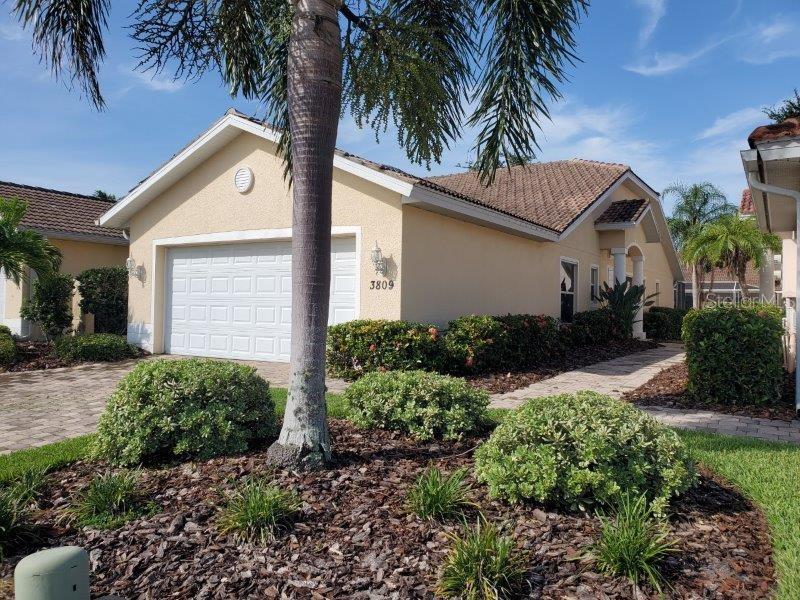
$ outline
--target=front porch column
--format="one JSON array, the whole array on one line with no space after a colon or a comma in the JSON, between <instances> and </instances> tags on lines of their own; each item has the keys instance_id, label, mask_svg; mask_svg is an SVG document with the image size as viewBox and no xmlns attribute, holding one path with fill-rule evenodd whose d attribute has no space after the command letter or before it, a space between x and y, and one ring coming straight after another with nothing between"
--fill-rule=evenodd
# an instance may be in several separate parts
<instances>
[{"instance_id":1,"label":"front porch column","mask_svg":"<svg viewBox=\"0 0 800 600\"><path fill-rule=\"evenodd\" d=\"M633 284L639 286L644 286L644 256L639 255L632 257L633 267ZM633 337L639 339L645 339L645 334L643 328L643 311L644 295L643 295L641 304L637 312L636 319L633 325Z\"/></svg>"},{"instance_id":2,"label":"front porch column","mask_svg":"<svg viewBox=\"0 0 800 600\"><path fill-rule=\"evenodd\" d=\"M614 283L624 283L626 280L626 268L627 250L624 248L612 248L611 253L613 257L614 273Z\"/></svg>"}]
</instances>

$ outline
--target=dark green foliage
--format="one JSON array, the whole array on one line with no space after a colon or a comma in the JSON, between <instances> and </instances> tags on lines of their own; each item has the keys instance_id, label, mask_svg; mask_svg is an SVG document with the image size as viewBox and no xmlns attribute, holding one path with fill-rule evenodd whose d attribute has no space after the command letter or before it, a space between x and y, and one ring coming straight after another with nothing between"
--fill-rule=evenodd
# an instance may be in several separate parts
<instances>
[{"instance_id":1,"label":"dark green foliage","mask_svg":"<svg viewBox=\"0 0 800 600\"><path fill-rule=\"evenodd\" d=\"M683 320L689 309L681 309L665 307L658 307L654 306L644 314L644 330L648 338L658 340L680 340Z\"/></svg>"},{"instance_id":2,"label":"dark green foliage","mask_svg":"<svg viewBox=\"0 0 800 600\"><path fill-rule=\"evenodd\" d=\"M633 327L635 323L638 310L643 307L652 306L654 294L644 298L645 287L633 284L627 280L623 282L615 282L613 288L604 282L600 292L600 299L612 314L616 336L623 339L631 338L633 334Z\"/></svg>"},{"instance_id":3,"label":"dark green foliage","mask_svg":"<svg viewBox=\"0 0 800 600\"><path fill-rule=\"evenodd\" d=\"M99 529L110 529L117 528L125 523L145 514L152 507L148 506L138 489L139 479L139 473L135 471L124 471L117 473L107 472L94 477L86 488L79 493L69 510L69 515L80 526Z\"/></svg>"},{"instance_id":4,"label":"dark green foliage","mask_svg":"<svg viewBox=\"0 0 800 600\"><path fill-rule=\"evenodd\" d=\"M328 332L326 355L328 371L332 376L353 379L369 372L391 370L411 370L415 369L436 370L441 366L441 347L439 341L440 335L438 329L432 325L402 321L378 320L357 320L329 327Z\"/></svg>"},{"instance_id":5,"label":"dark green foliage","mask_svg":"<svg viewBox=\"0 0 800 600\"><path fill-rule=\"evenodd\" d=\"M41 234L20 225L27 212L28 206L26 201L16 198L6 198L0 197L0 269L17 287L26 276L26 266L42 277L58 270L61 262L61 252L54 246Z\"/></svg>"},{"instance_id":6,"label":"dark green foliage","mask_svg":"<svg viewBox=\"0 0 800 600\"><path fill-rule=\"evenodd\" d=\"M790 118L800 118L800 94L795 87L793 97L788 98L776 107L768 107L763 109L764 114L775 123L780 123Z\"/></svg>"},{"instance_id":7,"label":"dark green foliage","mask_svg":"<svg viewBox=\"0 0 800 600\"><path fill-rule=\"evenodd\" d=\"M457 439L483 429L487 421L488 393L475 388L462 379L423 371L391 371L384 373L369 373L351 385L344 393L346 407L350 420L358 427L387 429L409 434L420 440L437 439Z\"/></svg>"},{"instance_id":8,"label":"dark green foliage","mask_svg":"<svg viewBox=\"0 0 800 600\"><path fill-rule=\"evenodd\" d=\"M502 535L496 526L482 519L473 527L465 527L461 533L450 536L452 547L444 561L437 588L438 594L445 598L458 598L464 600L503 600L517 597L521 590L526 564L524 557L515 551L513 538Z\"/></svg>"},{"instance_id":9,"label":"dark green foliage","mask_svg":"<svg viewBox=\"0 0 800 600\"><path fill-rule=\"evenodd\" d=\"M656 515L644 496L634 496L624 493L615 507L615 513L613 517L600 516L601 526L600 539L589 548L588 556L602 572L612 575L624 575L636 584L646 580L656 591L661 592L663 578L659 568L661 562L676 550L676 543L669 538L667 524Z\"/></svg>"},{"instance_id":10,"label":"dark green foliage","mask_svg":"<svg viewBox=\"0 0 800 600\"><path fill-rule=\"evenodd\" d=\"M99 333L77 336L65 336L55 341L55 352L61 358L68 361L117 361L137 356L136 349L126 341L124 336L105 333Z\"/></svg>"},{"instance_id":11,"label":"dark green foliage","mask_svg":"<svg viewBox=\"0 0 800 600\"><path fill-rule=\"evenodd\" d=\"M124 335L127 327L128 273L123 266L110 266L85 270L77 276L78 290L81 297L80 308L85 313L94 314L94 332Z\"/></svg>"},{"instance_id":12,"label":"dark green foliage","mask_svg":"<svg viewBox=\"0 0 800 600\"><path fill-rule=\"evenodd\" d=\"M68 332L72 324L72 311L71 304L74 291L74 278L68 274L55 273L38 279L34 282L32 298L24 303L20 312L20 316L37 324L49 339L54 339Z\"/></svg>"},{"instance_id":13,"label":"dark green foliage","mask_svg":"<svg viewBox=\"0 0 800 600\"><path fill-rule=\"evenodd\" d=\"M98 426L97 452L113 464L128 465L171 456L202 459L245 451L254 442L275 435L276 417L268 383L251 367L230 362L196 359L182 360L156 360L140 363L122 380L108 402Z\"/></svg>"},{"instance_id":14,"label":"dark green foliage","mask_svg":"<svg viewBox=\"0 0 800 600\"><path fill-rule=\"evenodd\" d=\"M688 390L698 401L740 405L774 403L780 399L783 378L782 337L783 333L781 308L770 304L748 303L736 305L723 304L691 311L684 317L682 337L685 344L689 375Z\"/></svg>"},{"instance_id":15,"label":"dark green foliage","mask_svg":"<svg viewBox=\"0 0 800 600\"><path fill-rule=\"evenodd\" d=\"M459 469L448 476L432 465L423 472L407 493L406 500L409 510L420 518L429 519L445 519L462 514L463 510L472 504L469 499L469 487L465 481L467 473L466 469Z\"/></svg>"},{"instance_id":16,"label":"dark green foliage","mask_svg":"<svg viewBox=\"0 0 800 600\"><path fill-rule=\"evenodd\" d=\"M605 344L609 340L619 339L621 333L612 313L607 307L594 310L579 312L574 314L572 323L562 325L562 338L567 347Z\"/></svg>"},{"instance_id":17,"label":"dark green foliage","mask_svg":"<svg viewBox=\"0 0 800 600\"><path fill-rule=\"evenodd\" d=\"M8 326L4 325L0 325L0 335L5 334L11 336L12 334L11 330Z\"/></svg>"},{"instance_id":18,"label":"dark green foliage","mask_svg":"<svg viewBox=\"0 0 800 600\"><path fill-rule=\"evenodd\" d=\"M16 355L16 345L14 340L11 335L0 331L0 367L6 367L12 364Z\"/></svg>"},{"instance_id":19,"label":"dark green foliage","mask_svg":"<svg viewBox=\"0 0 800 600\"><path fill-rule=\"evenodd\" d=\"M18 496L14 487L0 489L0 563L4 560L6 553L25 546L37 540L39 536L29 521L29 510L27 504L27 499Z\"/></svg>"},{"instance_id":20,"label":"dark green foliage","mask_svg":"<svg viewBox=\"0 0 800 600\"><path fill-rule=\"evenodd\" d=\"M273 539L275 534L281 530L288 529L301 513L302 500L295 491L285 490L262 479L250 479L235 492L222 509L218 521L219 530L223 533L231 533L240 540L264 544Z\"/></svg>"},{"instance_id":21,"label":"dark green foliage","mask_svg":"<svg viewBox=\"0 0 800 600\"><path fill-rule=\"evenodd\" d=\"M676 434L630 404L586 390L573 395L562 395L530 400L506 418L476 452L475 471L477 480L486 483L492 496L514 502L529 501L580 509L593 504L613 503L623 491L645 495L662 509L673 496L688 488L693 481L693 469L688 453Z\"/></svg>"}]
</instances>

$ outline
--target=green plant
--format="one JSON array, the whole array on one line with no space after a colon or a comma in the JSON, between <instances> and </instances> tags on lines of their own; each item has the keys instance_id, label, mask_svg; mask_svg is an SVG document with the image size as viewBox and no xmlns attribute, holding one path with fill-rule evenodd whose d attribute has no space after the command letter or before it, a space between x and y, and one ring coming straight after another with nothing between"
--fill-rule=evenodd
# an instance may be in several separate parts
<instances>
[{"instance_id":1,"label":"green plant","mask_svg":"<svg viewBox=\"0 0 800 600\"><path fill-rule=\"evenodd\" d=\"M16 356L16 345L14 340L10 334L5 334L4 332L0 332L0 367L8 366L12 364Z\"/></svg>"},{"instance_id":2,"label":"green plant","mask_svg":"<svg viewBox=\"0 0 800 600\"><path fill-rule=\"evenodd\" d=\"M763 110L764 114L775 123L780 123L790 118L800 118L800 95L796 87L794 90L794 97L790 97L782 102L776 107L765 107Z\"/></svg>"},{"instance_id":3,"label":"green plant","mask_svg":"<svg viewBox=\"0 0 800 600\"><path fill-rule=\"evenodd\" d=\"M6 552L33 542L38 539L36 531L28 522L29 513L24 502L15 496L13 489L1 489L0 494L0 563L4 560Z\"/></svg>"},{"instance_id":4,"label":"green plant","mask_svg":"<svg viewBox=\"0 0 800 600\"><path fill-rule=\"evenodd\" d=\"M644 314L644 330L648 338L659 340L680 340L683 320L688 311L687 309L683 309L654 306Z\"/></svg>"},{"instance_id":5,"label":"green plant","mask_svg":"<svg viewBox=\"0 0 800 600\"><path fill-rule=\"evenodd\" d=\"M506 418L476 452L475 470L478 481L486 483L492 496L514 502L527 500L572 508L584 508L591 505L612 503L624 492L644 495L659 507L665 507L670 498L687 489L694 480L693 464L676 434L630 404L586 390L574 395L560 395L530 400Z\"/></svg>"},{"instance_id":6,"label":"green plant","mask_svg":"<svg viewBox=\"0 0 800 600\"><path fill-rule=\"evenodd\" d=\"M407 493L406 500L409 510L420 518L429 519L444 519L461 514L464 508L472 504L469 499L469 487L465 481L467 473L467 469L460 469L447 476L436 467L432 466L425 469Z\"/></svg>"},{"instance_id":7,"label":"green plant","mask_svg":"<svg viewBox=\"0 0 800 600\"><path fill-rule=\"evenodd\" d=\"M375 371L420 369L427 370L438 370L441 365L441 352L439 330L432 325L402 321L378 320L356 320L328 327L327 342L327 369L332 376L354 379L366 373Z\"/></svg>"},{"instance_id":8,"label":"green plant","mask_svg":"<svg viewBox=\"0 0 800 600\"><path fill-rule=\"evenodd\" d=\"M636 584L646 579L654 589L661 593L663 578L659 569L659 563L670 554L676 552L676 543L670 539L666 523L655 515L645 496L634 496L626 493L621 495L616 505L613 517L600 515L601 531L599 539L589 548L587 556L602 572L614 575L624 575Z\"/></svg>"},{"instance_id":9,"label":"green plant","mask_svg":"<svg viewBox=\"0 0 800 600\"><path fill-rule=\"evenodd\" d=\"M37 279L34 284L32 298L24 302L20 312L20 316L37 324L48 339L54 339L63 335L72 327L72 314L71 303L74 291L74 280L70 274L52 273L50 275Z\"/></svg>"},{"instance_id":10,"label":"green plant","mask_svg":"<svg viewBox=\"0 0 800 600\"><path fill-rule=\"evenodd\" d=\"M21 504L28 504L35 501L39 496L45 480L45 472L37 469L29 469L22 472L15 478L3 484L0 484L0 492L8 493Z\"/></svg>"},{"instance_id":11,"label":"green plant","mask_svg":"<svg viewBox=\"0 0 800 600\"><path fill-rule=\"evenodd\" d=\"M754 404L770 404L779 400L783 378L782 308L769 304L743 303L738 305L723 304L690 311L683 320L683 338L686 348L686 359L689 377L687 389L698 401L739 405Z\"/></svg>"},{"instance_id":12,"label":"green plant","mask_svg":"<svg viewBox=\"0 0 800 600\"><path fill-rule=\"evenodd\" d=\"M0 484L12 482L23 477L30 471L37 471L45 473L80 460L89 458L93 435L85 435L66 440L0 455Z\"/></svg>"},{"instance_id":13,"label":"green plant","mask_svg":"<svg viewBox=\"0 0 800 600\"><path fill-rule=\"evenodd\" d=\"M603 344L618 337L620 333L619 328L616 324L612 312L607 307L594 310L579 312L574 314L572 323L563 325L565 346L574 346L597 345Z\"/></svg>"},{"instance_id":14,"label":"green plant","mask_svg":"<svg viewBox=\"0 0 800 600\"><path fill-rule=\"evenodd\" d=\"M466 528L459 534L450 536L452 547L445 559L440 575L437 588L438 594L446 598L459 598L465 600L497 600L513 598L519 593L526 569L524 558L515 551L513 539L502 535L496 526L481 519L474 527Z\"/></svg>"},{"instance_id":15,"label":"green plant","mask_svg":"<svg viewBox=\"0 0 800 600\"><path fill-rule=\"evenodd\" d=\"M12 336L12 332L11 330L8 326L4 325L0 325L0 335L5 335Z\"/></svg>"},{"instance_id":16,"label":"green plant","mask_svg":"<svg viewBox=\"0 0 800 600\"><path fill-rule=\"evenodd\" d=\"M495 317L505 330L505 345L502 349L502 362L499 366L507 370L518 370L532 367L561 352L561 339L559 333L558 322L555 318L544 315L520 314L508 314Z\"/></svg>"},{"instance_id":17,"label":"green plant","mask_svg":"<svg viewBox=\"0 0 800 600\"><path fill-rule=\"evenodd\" d=\"M276 417L268 383L257 374L255 368L229 362L197 359L179 360L156 360L140 363L124 377L111 397L99 422L97 440L97 453L113 464L129 465L172 455L185 458L204 458L245 451L253 442L275 435Z\"/></svg>"},{"instance_id":18,"label":"green plant","mask_svg":"<svg viewBox=\"0 0 800 600\"><path fill-rule=\"evenodd\" d=\"M90 313L94 315L94 332L124 335L127 327L128 273L123 266L110 266L90 269L81 272L76 278L79 293L81 298L80 307L84 313Z\"/></svg>"},{"instance_id":19,"label":"green plant","mask_svg":"<svg viewBox=\"0 0 800 600\"><path fill-rule=\"evenodd\" d=\"M396 371L383 373L369 373L351 385L344 394L348 414L352 422L358 427L369 428L375 427L403 432L421 440L428 440L434 438L457 439L467 434L477 432L485 426L489 401L488 395L485 391L474 388L462 379L421 371Z\"/></svg>"},{"instance_id":20,"label":"green plant","mask_svg":"<svg viewBox=\"0 0 800 600\"><path fill-rule=\"evenodd\" d=\"M6 198L0 197L0 269L17 287L25 276L26 268L33 270L41 277L45 277L57 271L61 262L61 252L38 232L20 226L27 212L28 206L25 201L17 198Z\"/></svg>"},{"instance_id":21,"label":"green plant","mask_svg":"<svg viewBox=\"0 0 800 600\"><path fill-rule=\"evenodd\" d=\"M55 351L60 358L70 361L116 361L137 356L135 348L127 342L125 337L113 334L103 333L75 336L65 336L55 341Z\"/></svg>"},{"instance_id":22,"label":"green plant","mask_svg":"<svg viewBox=\"0 0 800 600\"><path fill-rule=\"evenodd\" d=\"M222 509L218 521L219 528L222 533L231 533L242 540L264 544L271 540L277 531L287 528L300 516L302 503L300 496L295 492L282 489L261 479L251 479L238 489L234 493Z\"/></svg>"},{"instance_id":23,"label":"green plant","mask_svg":"<svg viewBox=\"0 0 800 600\"><path fill-rule=\"evenodd\" d=\"M645 287L633 284L627 280L622 282L615 282L613 288L604 282L600 292L600 299L611 313L614 326L614 337L624 339L633 337L633 325L637 322L636 318L639 310L653 305L655 293L645 297Z\"/></svg>"},{"instance_id":24,"label":"green plant","mask_svg":"<svg viewBox=\"0 0 800 600\"><path fill-rule=\"evenodd\" d=\"M74 519L80 526L101 529L113 529L146 513L147 507L138 488L138 484L140 476L137 471L124 471L117 473L107 472L94 477L86 488L80 492L68 512L70 519Z\"/></svg>"}]
</instances>

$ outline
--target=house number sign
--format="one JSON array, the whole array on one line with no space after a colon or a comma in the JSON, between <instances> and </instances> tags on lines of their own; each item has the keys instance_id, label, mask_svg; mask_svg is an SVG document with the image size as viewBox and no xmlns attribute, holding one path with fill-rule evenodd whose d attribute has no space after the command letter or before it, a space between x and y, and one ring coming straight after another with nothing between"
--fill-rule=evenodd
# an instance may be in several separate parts
<instances>
[{"instance_id":1,"label":"house number sign","mask_svg":"<svg viewBox=\"0 0 800 600\"><path fill-rule=\"evenodd\" d=\"M370 280L370 290L393 290L395 286L394 280Z\"/></svg>"}]
</instances>

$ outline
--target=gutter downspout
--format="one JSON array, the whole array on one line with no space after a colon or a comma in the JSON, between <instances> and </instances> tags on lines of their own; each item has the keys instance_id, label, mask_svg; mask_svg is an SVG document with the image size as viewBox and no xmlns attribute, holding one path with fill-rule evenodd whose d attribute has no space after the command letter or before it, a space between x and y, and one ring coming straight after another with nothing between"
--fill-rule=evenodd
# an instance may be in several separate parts
<instances>
[{"instance_id":1,"label":"gutter downspout","mask_svg":"<svg viewBox=\"0 0 800 600\"><path fill-rule=\"evenodd\" d=\"M796 362L800 356L800 318L798 318L798 301L800 301L800 245L798 243L796 252L797 256L796 271L795 323L795 383L796 387L795 394L795 407L796 411L800 411L800 367ZM755 189L768 194L773 194L787 197L795 200L796 206L796 236L800 242L800 191L795 191L768 184L762 183L759 179L756 174L752 172L748 174L748 183Z\"/></svg>"}]
</instances>

